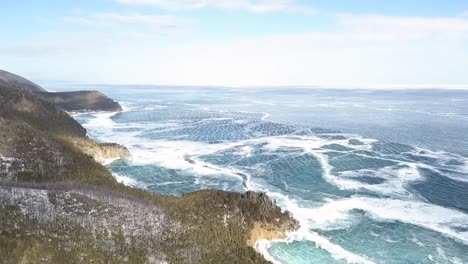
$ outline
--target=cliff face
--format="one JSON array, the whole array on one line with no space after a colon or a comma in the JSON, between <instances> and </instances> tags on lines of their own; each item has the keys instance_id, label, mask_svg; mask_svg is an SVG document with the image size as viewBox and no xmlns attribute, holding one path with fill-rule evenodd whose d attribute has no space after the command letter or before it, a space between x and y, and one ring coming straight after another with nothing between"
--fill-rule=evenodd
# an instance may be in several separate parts
<instances>
[{"instance_id":1,"label":"cliff face","mask_svg":"<svg viewBox=\"0 0 468 264\"><path fill-rule=\"evenodd\" d=\"M130 153L127 148L121 145L114 143L97 143L89 139L79 138L70 138L67 140L73 143L75 147L84 153L89 155L93 157L97 162L103 163L107 161L107 160L118 159L126 158L130 156Z\"/></svg>"},{"instance_id":2,"label":"cliff face","mask_svg":"<svg viewBox=\"0 0 468 264\"><path fill-rule=\"evenodd\" d=\"M190 193L180 197L158 195L118 184L109 171L97 161L128 156L128 150L118 144L99 144L86 137L86 130L66 113L56 103L26 89L0 85L0 263L268 263L251 247L253 239L279 236L289 229L295 228L297 224L287 212L283 212L265 194L250 192L243 194L211 190ZM276 236L266 235L258 230L267 230Z\"/></svg>"},{"instance_id":3,"label":"cliff face","mask_svg":"<svg viewBox=\"0 0 468 264\"><path fill-rule=\"evenodd\" d=\"M289 231L293 231L299 228L299 223L288 213L284 213L288 216L283 218L275 218L275 221L271 222L267 221L262 221L262 219L258 219L253 222L253 226L251 228L247 242L248 245L254 247L256 242L261 239L266 239L270 240L277 239L282 239L286 238L286 233ZM242 195L243 198L248 200L252 203L256 204L261 212L268 214L268 212L274 211L279 209L271 200L265 193L259 193L250 191Z\"/></svg>"},{"instance_id":4,"label":"cliff face","mask_svg":"<svg viewBox=\"0 0 468 264\"><path fill-rule=\"evenodd\" d=\"M256 242L262 239L271 240L280 239L284 239L288 236L285 234L289 231L293 231L297 228L293 222L284 224L280 226L258 222L255 223L250 232L250 236L247 242L249 246L254 247L256 244Z\"/></svg>"}]
</instances>

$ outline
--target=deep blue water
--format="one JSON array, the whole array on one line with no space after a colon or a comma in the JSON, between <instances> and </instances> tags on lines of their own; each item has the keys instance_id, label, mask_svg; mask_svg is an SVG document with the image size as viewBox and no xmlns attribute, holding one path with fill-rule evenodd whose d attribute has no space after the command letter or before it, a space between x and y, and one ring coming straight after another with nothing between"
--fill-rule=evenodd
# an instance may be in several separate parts
<instances>
[{"instance_id":1,"label":"deep blue water","mask_svg":"<svg viewBox=\"0 0 468 264\"><path fill-rule=\"evenodd\" d=\"M267 192L283 208L291 211L301 224L301 229L289 235L287 241L259 241L258 248L266 257L280 263L468 263L468 91L419 90L415 91L328 90L287 88L267 89L239 89L182 87L118 86L70 86L69 88L98 89L122 103L126 110L121 113L97 113L83 114L76 117L88 130L90 135L97 140L122 143L130 149L133 158L115 161L108 166L118 178L129 184L155 192L176 195L200 189L211 188L235 191L255 190Z\"/></svg>"}]
</instances>

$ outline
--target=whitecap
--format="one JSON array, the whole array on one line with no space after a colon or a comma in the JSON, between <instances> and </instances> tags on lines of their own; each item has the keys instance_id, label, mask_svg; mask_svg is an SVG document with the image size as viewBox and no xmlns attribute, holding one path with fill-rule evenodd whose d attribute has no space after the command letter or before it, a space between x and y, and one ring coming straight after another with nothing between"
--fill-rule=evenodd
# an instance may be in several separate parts
<instances>
[{"instance_id":1,"label":"whitecap","mask_svg":"<svg viewBox=\"0 0 468 264\"><path fill-rule=\"evenodd\" d=\"M144 187L144 185L140 182L136 180L126 176L121 175L116 173L112 173L112 174L117 181L118 182L128 186L135 187Z\"/></svg>"},{"instance_id":2,"label":"whitecap","mask_svg":"<svg viewBox=\"0 0 468 264\"><path fill-rule=\"evenodd\" d=\"M391 221L397 221L422 227L438 232L468 244L468 232L459 230L465 230L468 226L468 215L462 212L452 209L419 201L409 201L394 199L384 199L364 197L354 197L347 199L330 201L320 207L310 210L310 219L314 220L316 224L327 226L339 220L348 218L352 210L362 210L369 213L373 217L378 220Z\"/></svg>"},{"instance_id":3,"label":"whitecap","mask_svg":"<svg viewBox=\"0 0 468 264\"><path fill-rule=\"evenodd\" d=\"M282 208L286 208L300 224L300 228L296 231L287 233L287 238L282 240L274 240L270 241L266 240L260 240L256 245L256 249L265 256L268 260L275 259L269 254L268 250L272 243L289 243L293 241L298 241L305 240L313 242L318 247L327 251L336 259L341 259L345 260L349 263L357 263L368 264L375 263L366 258L353 253L349 251L321 236L315 232L311 231L310 220L316 220L317 215L315 209L309 208L300 208L295 201L290 199L287 195L275 192L268 192L268 195L273 199L275 199Z\"/></svg>"},{"instance_id":4,"label":"whitecap","mask_svg":"<svg viewBox=\"0 0 468 264\"><path fill-rule=\"evenodd\" d=\"M462 226L466 228L468 217L461 212L419 201L407 189L408 183L424 179L418 168L429 168L428 164L412 162L397 156L384 156L379 158L394 161L397 165L384 167L376 170L356 170L333 174L327 153L323 146L331 144L338 144L357 151L361 150L370 151L377 140L365 138L358 135L335 133L345 138L336 140L312 135L303 136L295 135L264 137L233 142L211 144L203 142L194 142L173 138L169 140L151 140L142 136L141 132L153 128L161 128L165 131L187 127L186 125L173 122L154 124L129 123L123 124L113 122L112 117L117 113L93 113L93 118L84 125L102 141L118 142L128 147L132 156L127 162L134 165L146 165L155 164L170 169L186 171L196 176L195 183L201 183L196 179L202 176L224 175L244 181L247 190L267 191L271 198L276 199L281 207L291 212L300 223L300 230L289 234L287 240L278 240L273 242L289 242L295 240L308 240L313 242L319 247L331 253L335 258L357 263L373 263L366 258L355 254L346 250L314 232L310 229L345 228L353 223L353 210L363 210L379 221L396 221L419 226L436 231L467 243L468 233L459 231L458 227ZM284 149L294 149L313 155L319 162L322 168L323 178L328 182L344 190L358 190L362 189L393 197L389 199L383 199L363 197L354 197L338 200L330 200L322 204L305 208L300 207L297 202L286 195L266 189L266 187L253 182L250 174L233 167L215 165L203 160L202 156L233 149L238 150L235 155L251 157L255 146L259 145L267 152L277 152ZM412 154L431 156L443 162L437 165L444 166L444 162L454 158L464 162L457 169L461 171L468 171L468 162L466 158L443 152L435 152L423 149L416 149ZM256 248L270 261L277 263L268 253L268 249L272 242L261 240L256 243ZM384 178L384 182L380 184L369 184L355 180L364 174ZM131 185L141 184L131 178L115 175L121 182ZM229 120L237 125L247 121L218 117L209 120ZM129 132L115 132L114 128L133 128L140 130ZM350 144L349 139L360 140L361 145ZM268 112L257 118L265 120L268 116ZM206 107L203 111L210 111ZM403 198L412 200L401 200Z\"/></svg>"}]
</instances>

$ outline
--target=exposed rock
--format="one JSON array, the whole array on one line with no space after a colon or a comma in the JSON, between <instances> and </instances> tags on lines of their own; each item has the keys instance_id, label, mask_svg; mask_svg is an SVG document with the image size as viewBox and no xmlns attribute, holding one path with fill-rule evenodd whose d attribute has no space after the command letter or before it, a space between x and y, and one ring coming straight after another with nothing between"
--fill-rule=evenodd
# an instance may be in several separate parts
<instances>
[{"instance_id":1,"label":"exposed rock","mask_svg":"<svg viewBox=\"0 0 468 264\"><path fill-rule=\"evenodd\" d=\"M284 239L286 236L286 232L295 230L299 227L299 223L287 212L289 216L285 221L279 222L280 219L276 219L272 222L260 221L256 221L253 226L250 232L250 236L247 242L248 245L253 247L258 240L262 239L266 239L270 240L275 239ZM279 209L279 207L271 201L271 200L266 193L249 191L244 194L242 194L242 198L247 200L257 205L262 213L267 212L271 212Z\"/></svg>"},{"instance_id":2,"label":"exposed rock","mask_svg":"<svg viewBox=\"0 0 468 264\"><path fill-rule=\"evenodd\" d=\"M277 239L286 239L286 232L291 231L295 231L293 230L297 228L295 226L291 226L290 223L285 223L279 227L275 225L271 224L267 224L259 222L256 222L250 232L250 236L247 242L248 246L255 247L256 242L262 239L272 240Z\"/></svg>"},{"instance_id":3,"label":"exposed rock","mask_svg":"<svg viewBox=\"0 0 468 264\"><path fill-rule=\"evenodd\" d=\"M97 143L89 139L83 138L74 138L69 140L74 144L76 148L80 149L82 152L87 154L93 157L97 162L103 163L108 160L126 158L130 156L130 153L127 148L121 145L114 143Z\"/></svg>"}]
</instances>

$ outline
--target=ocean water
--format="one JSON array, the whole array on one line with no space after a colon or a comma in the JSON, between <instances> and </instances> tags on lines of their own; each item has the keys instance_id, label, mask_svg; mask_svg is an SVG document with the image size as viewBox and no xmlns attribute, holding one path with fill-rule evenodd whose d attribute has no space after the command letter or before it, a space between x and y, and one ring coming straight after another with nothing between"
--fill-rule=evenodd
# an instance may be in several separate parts
<instances>
[{"instance_id":1,"label":"ocean water","mask_svg":"<svg viewBox=\"0 0 468 264\"><path fill-rule=\"evenodd\" d=\"M291 264L310 263L468 263L468 91L419 90L407 91L339 90L285 88L265 89L245 89L190 87L108 86L69 86L73 89L98 89L121 103L126 111L119 113L89 113L76 116L77 120L87 128L90 136L100 141L122 143L130 149L132 158L114 161L108 166L120 182L159 193L179 195L188 192L209 188L243 192L247 190L264 191L284 209L289 210L302 226L298 231L290 233L285 240L257 242L257 248L267 258L275 263Z\"/></svg>"}]
</instances>

